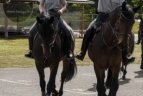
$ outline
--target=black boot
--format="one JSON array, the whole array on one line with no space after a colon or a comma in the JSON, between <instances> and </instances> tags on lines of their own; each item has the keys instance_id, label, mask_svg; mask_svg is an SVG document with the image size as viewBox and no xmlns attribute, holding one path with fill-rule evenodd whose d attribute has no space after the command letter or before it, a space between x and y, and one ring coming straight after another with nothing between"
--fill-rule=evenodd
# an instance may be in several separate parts
<instances>
[{"instance_id":1,"label":"black boot","mask_svg":"<svg viewBox=\"0 0 143 96\"><path fill-rule=\"evenodd\" d=\"M65 45L65 50L67 59L73 59L74 57L74 56L72 48L73 47L72 42L73 44L72 33L71 35L69 31L68 30L64 37Z\"/></svg>"},{"instance_id":2,"label":"black boot","mask_svg":"<svg viewBox=\"0 0 143 96\"><path fill-rule=\"evenodd\" d=\"M141 64L140 67L140 69L143 69L143 64Z\"/></svg>"},{"instance_id":3,"label":"black boot","mask_svg":"<svg viewBox=\"0 0 143 96\"><path fill-rule=\"evenodd\" d=\"M26 55L25 53L25 57L32 58L33 58L32 52L34 39L37 33L37 25L36 27L37 23L34 23L29 31L29 36L28 41L29 39L29 50L30 50Z\"/></svg>"},{"instance_id":4,"label":"black boot","mask_svg":"<svg viewBox=\"0 0 143 96\"><path fill-rule=\"evenodd\" d=\"M66 55L67 58L69 59L73 59L74 56L72 51L68 51Z\"/></svg>"},{"instance_id":5,"label":"black boot","mask_svg":"<svg viewBox=\"0 0 143 96\"><path fill-rule=\"evenodd\" d=\"M32 58L33 58L32 51L29 51L26 55L25 53L25 57Z\"/></svg>"},{"instance_id":6,"label":"black boot","mask_svg":"<svg viewBox=\"0 0 143 96\"><path fill-rule=\"evenodd\" d=\"M141 62L140 69L143 69L143 53L141 56Z\"/></svg>"},{"instance_id":7,"label":"black boot","mask_svg":"<svg viewBox=\"0 0 143 96\"><path fill-rule=\"evenodd\" d=\"M86 52L88 48L89 44L91 40L90 39L92 38L91 35L92 32L91 31L87 31L85 35L84 36L81 48L81 50L76 56L77 59L82 60L83 60L86 54ZM93 31L93 33L94 33L94 32Z\"/></svg>"}]
</instances>

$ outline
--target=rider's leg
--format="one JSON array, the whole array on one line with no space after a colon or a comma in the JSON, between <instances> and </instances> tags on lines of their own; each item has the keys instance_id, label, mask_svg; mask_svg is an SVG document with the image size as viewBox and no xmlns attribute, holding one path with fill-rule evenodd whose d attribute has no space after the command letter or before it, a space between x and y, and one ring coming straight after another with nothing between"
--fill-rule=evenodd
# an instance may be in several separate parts
<instances>
[{"instance_id":1,"label":"rider's leg","mask_svg":"<svg viewBox=\"0 0 143 96\"><path fill-rule=\"evenodd\" d=\"M87 49L88 49L89 44L92 39L94 35L95 32L92 31L93 27L94 26L90 26L92 27L87 29L83 39L81 48L80 52L76 55L76 58L80 60L83 60L86 54ZM92 33L93 35L91 35Z\"/></svg>"},{"instance_id":2,"label":"rider's leg","mask_svg":"<svg viewBox=\"0 0 143 96\"><path fill-rule=\"evenodd\" d=\"M66 45L65 43L66 47L66 54L68 58L73 58L73 49L72 51L73 47L73 44L72 44L74 40L73 33L73 32L70 26L68 25L67 24L61 17L59 21L59 26L63 32L64 34L64 38Z\"/></svg>"},{"instance_id":3,"label":"rider's leg","mask_svg":"<svg viewBox=\"0 0 143 96\"><path fill-rule=\"evenodd\" d=\"M81 48L81 51L77 54L76 58L80 60L83 60L85 56L87 50L90 42L91 42L95 34L96 33L100 32L102 23L104 23L106 20L108 16L108 14L100 13L99 13L96 19L91 22L87 30L85 35L84 36Z\"/></svg>"},{"instance_id":4,"label":"rider's leg","mask_svg":"<svg viewBox=\"0 0 143 96\"><path fill-rule=\"evenodd\" d=\"M32 54L33 44L33 40L37 32L36 23L36 21L32 26L30 30L29 31L29 39L28 37L29 43L29 51L26 55L25 53L25 56L31 58L33 57Z\"/></svg>"}]
</instances>

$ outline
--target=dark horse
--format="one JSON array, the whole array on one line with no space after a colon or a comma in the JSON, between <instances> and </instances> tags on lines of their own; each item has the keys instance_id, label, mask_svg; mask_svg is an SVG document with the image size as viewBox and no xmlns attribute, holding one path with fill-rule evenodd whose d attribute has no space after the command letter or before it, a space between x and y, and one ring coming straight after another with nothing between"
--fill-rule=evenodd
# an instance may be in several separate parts
<instances>
[{"instance_id":1,"label":"dark horse","mask_svg":"<svg viewBox=\"0 0 143 96\"><path fill-rule=\"evenodd\" d=\"M96 74L97 80L97 88L98 96L107 96L106 93L106 88L109 88L109 94L108 96L116 96L117 91L119 87L118 77L119 75L122 59L122 44L126 37L131 31L134 21L134 16L135 12L140 8L132 8L131 6L127 6L125 2L124 2L121 7L116 8L113 12L110 13L108 18L106 22L103 25L101 31L94 37L92 42L89 47L88 52L90 59L93 61L94 65L94 69ZM108 70L107 79L105 85L106 83L106 87L105 88L104 82L105 74L105 70Z\"/></svg>"},{"instance_id":2,"label":"dark horse","mask_svg":"<svg viewBox=\"0 0 143 96\"><path fill-rule=\"evenodd\" d=\"M131 57L132 54L134 50L135 41L134 40L135 36L134 38L134 34L134 33L132 32L128 33L126 37L128 38L124 38L127 40L123 40L121 47L122 45L122 63L121 70L123 73L122 79L125 80L126 78L127 70L127 66L128 64L133 62L135 59L135 57ZM127 57L131 59L129 59L130 61L127 60Z\"/></svg>"},{"instance_id":3,"label":"dark horse","mask_svg":"<svg viewBox=\"0 0 143 96\"><path fill-rule=\"evenodd\" d=\"M141 62L140 69L143 69L143 18L141 17L140 16L140 21L138 33L138 37L137 44L140 44L141 42L141 52L142 50L141 55Z\"/></svg>"},{"instance_id":4,"label":"dark horse","mask_svg":"<svg viewBox=\"0 0 143 96\"><path fill-rule=\"evenodd\" d=\"M58 29L54 28L53 24L54 20L54 17L39 16L38 18L37 16L37 25L38 33L37 33L34 41L33 52L33 56L35 60L36 67L39 74L40 84L42 95L43 96L50 96L52 93L52 96L62 96L63 92L63 86L64 82L71 80L76 73L76 66L75 59L68 59L65 55L64 47L65 41L62 37L62 31L61 33L58 27ZM63 70L61 74L61 84L59 92L56 91L56 87L55 82L57 71L59 64L60 61L63 61ZM50 68L50 72L49 81L46 86L44 70L47 66L48 67ZM72 50L74 50L74 37L73 39L72 46ZM46 87L46 91L45 89Z\"/></svg>"}]
</instances>

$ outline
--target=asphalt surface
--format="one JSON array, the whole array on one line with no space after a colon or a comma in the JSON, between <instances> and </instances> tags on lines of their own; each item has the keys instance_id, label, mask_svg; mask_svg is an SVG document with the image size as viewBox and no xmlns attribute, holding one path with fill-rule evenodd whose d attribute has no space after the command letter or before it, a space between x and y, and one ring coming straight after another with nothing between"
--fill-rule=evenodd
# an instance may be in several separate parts
<instances>
[{"instance_id":1,"label":"asphalt surface","mask_svg":"<svg viewBox=\"0 0 143 96\"><path fill-rule=\"evenodd\" d=\"M39 84L39 79L38 74L36 70L36 68L1 68L0 71L0 96L41 96L41 94ZM78 66L78 72L76 77L69 82L67 82L64 86L64 92L63 96L97 96L96 85L96 79L92 65L88 66ZM143 71L138 67L141 65L137 64L130 64L127 69L128 69L127 78L125 81L121 80L120 79L120 84L119 89L117 93L117 96L143 96ZM60 75L62 68L63 67L59 67L56 83L57 85L57 89L59 89L60 81ZM46 80L48 80L49 70L47 69L45 70L46 74ZM119 79L121 78L122 74L121 72L120 75ZM107 92L108 94L108 89Z\"/></svg>"}]
</instances>

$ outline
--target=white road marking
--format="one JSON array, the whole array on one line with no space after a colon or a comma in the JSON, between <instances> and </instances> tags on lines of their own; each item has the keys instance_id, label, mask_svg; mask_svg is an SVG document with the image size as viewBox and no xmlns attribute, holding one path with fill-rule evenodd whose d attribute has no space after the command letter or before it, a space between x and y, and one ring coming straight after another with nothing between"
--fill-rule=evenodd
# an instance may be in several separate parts
<instances>
[{"instance_id":1,"label":"white road marking","mask_svg":"<svg viewBox=\"0 0 143 96\"><path fill-rule=\"evenodd\" d=\"M88 74L86 73L81 75L86 76L92 76L90 77L94 76L95 77L97 75L93 74Z\"/></svg>"},{"instance_id":2,"label":"white road marking","mask_svg":"<svg viewBox=\"0 0 143 96\"><path fill-rule=\"evenodd\" d=\"M20 85L26 85L27 86L35 85L35 84L32 84L32 82L31 81L26 81L26 80L17 80L17 81L13 81L14 80L0 79L0 82L12 83L12 84L20 84ZM82 94L82 95L94 95L97 94L97 92L90 92L82 89L71 89L72 90L64 89L65 92L69 92L70 93ZM37 85L37 84L36 84Z\"/></svg>"},{"instance_id":3,"label":"white road marking","mask_svg":"<svg viewBox=\"0 0 143 96\"><path fill-rule=\"evenodd\" d=\"M94 95L98 93L96 92L87 92L82 89L74 89L70 90L64 89L65 92L75 93L79 94L88 95Z\"/></svg>"},{"instance_id":4,"label":"white road marking","mask_svg":"<svg viewBox=\"0 0 143 96\"><path fill-rule=\"evenodd\" d=\"M3 79L0 79L0 81L10 83L23 85L28 85L26 86L34 85L29 83L30 81L21 80L15 81Z\"/></svg>"}]
</instances>

